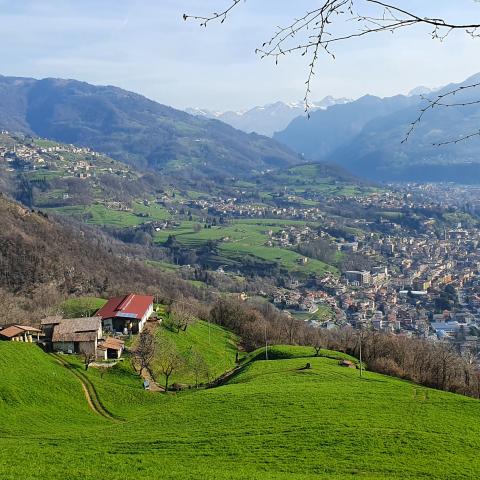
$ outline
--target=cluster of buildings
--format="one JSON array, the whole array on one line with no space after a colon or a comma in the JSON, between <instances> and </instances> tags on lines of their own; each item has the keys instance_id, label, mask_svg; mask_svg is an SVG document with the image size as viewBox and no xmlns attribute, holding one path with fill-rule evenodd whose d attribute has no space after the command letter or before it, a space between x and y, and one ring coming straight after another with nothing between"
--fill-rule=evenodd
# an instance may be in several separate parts
<instances>
[{"instance_id":1,"label":"cluster of buildings","mask_svg":"<svg viewBox=\"0 0 480 480\"><path fill-rule=\"evenodd\" d=\"M189 208L204 211L209 215L216 216L223 216L247 218L286 218L298 220L313 221L317 221L324 218L322 212L318 207L308 206L303 207L295 205L277 206L254 202L239 198L234 197L218 198L189 200L186 204Z\"/></svg>"},{"instance_id":2,"label":"cluster of buildings","mask_svg":"<svg viewBox=\"0 0 480 480\"><path fill-rule=\"evenodd\" d=\"M40 146L34 143L30 143L27 139L13 136L7 136L5 141L0 141L0 164L3 163L7 171L35 171L44 169L47 170L62 170L64 177L74 177L82 179L86 179L95 176L97 172L117 174L125 176L129 173L129 169L119 168L119 164L114 167L105 163L101 167L97 159L104 158L103 155L88 148L62 144L47 146Z\"/></svg>"},{"instance_id":3,"label":"cluster of buildings","mask_svg":"<svg viewBox=\"0 0 480 480\"><path fill-rule=\"evenodd\" d=\"M335 303L326 292L315 290L281 289L277 289L274 294L273 301L274 305L282 309L289 311L297 311L307 313L312 315L318 312L320 306L325 305L331 307L335 307Z\"/></svg>"},{"instance_id":4,"label":"cluster of buildings","mask_svg":"<svg viewBox=\"0 0 480 480\"><path fill-rule=\"evenodd\" d=\"M323 326L331 327L332 322L338 326L350 325L354 328L369 329L401 335L416 336L436 341L451 342L463 352L478 353L480 345L480 252L478 248L480 241L480 230L457 228L446 232L444 239L403 236L381 240L372 237L359 243L358 250L374 259L381 258L384 264L365 270L344 271L340 278L332 275L319 279L317 288L326 294L320 301L328 304L334 313L331 321ZM283 308L289 308L292 303L306 305L304 299L311 293L305 285L301 284L291 291L273 299L274 303Z\"/></svg>"},{"instance_id":5,"label":"cluster of buildings","mask_svg":"<svg viewBox=\"0 0 480 480\"><path fill-rule=\"evenodd\" d=\"M153 313L153 297L133 294L112 298L93 316L70 319L66 319L59 315L47 317L41 321L41 328L18 325L11 325L0 330L0 339L21 342L34 342L41 343L47 350L69 354L84 354L103 360L120 358L124 349L124 336L141 332L145 327L146 323Z\"/></svg>"},{"instance_id":6,"label":"cluster of buildings","mask_svg":"<svg viewBox=\"0 0 480 480\"><path fill-rule=\"evenodd\" d=\"M297 226L299 225L291 225L275 232L272 229L265 232L268 236L268 240L266 241L265 246L273 247L277 246L282 247L289 247L296 246L302 243L312 241L322 236L322 234L315 231L314 229L307 225Z\"/></svg>"}]
</instances>

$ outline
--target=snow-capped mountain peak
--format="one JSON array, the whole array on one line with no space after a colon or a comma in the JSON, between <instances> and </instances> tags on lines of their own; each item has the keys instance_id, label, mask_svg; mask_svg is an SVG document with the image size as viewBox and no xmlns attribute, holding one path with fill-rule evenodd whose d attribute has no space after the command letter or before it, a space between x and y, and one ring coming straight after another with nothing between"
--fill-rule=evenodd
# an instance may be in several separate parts
<instances>
[{"instance_id":1,"label":"snow-capped mountain peak","mask_svg":"<svg viewBox=\"0 0 480 480\"><path fill-rule=\"evenodd\" d=\"M278 101L276 102L251 108L247 110L239 111L214 112L206 109L196 108L192 108L186 109L186 112L191 114L220 120L236 128L248 132L246 133L254 132L265 135L271 136L277 131L285 129L291 121L297 117L305 114L305 105L303 101L287 102L289 103ZM331 96L327 96L319 101L311 102L310 107L311 111L319 109L326 109L337 104L345 104L352 100L345 98L341 98L337 99Z\"/></svg>"}]
</instances>

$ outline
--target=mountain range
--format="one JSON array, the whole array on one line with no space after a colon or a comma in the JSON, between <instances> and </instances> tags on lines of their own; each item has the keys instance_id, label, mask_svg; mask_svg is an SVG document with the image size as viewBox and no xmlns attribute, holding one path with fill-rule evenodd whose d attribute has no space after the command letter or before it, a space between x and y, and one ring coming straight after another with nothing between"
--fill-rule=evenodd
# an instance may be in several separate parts
<instances>
[{"instance_id":1,"label":"mountain range","mask_svg":"<svg viewBox=\"0 0 480 480\"><path fill-rule=\"evenodd\" d=\"M61 142L90 147L141 170L157 171L180 178L213 181L227 177L247 178L257 174L313 161L339 165L356 175L374 181L453 181L467 183L480 182L480 117L479 88L464 88L480 82L480 73L459 84L452 84L434 92L422 86L408 94L384 98L368 95L353 101L327 98L317 103L308 120L305 116L295 117L284 130L276 133L273 139L254 133L245 133L217 119L211 119L204 115L194 115L157 103L142 96L113 86L97 86L74 80L0 77L0 129L52 139ZM277 104L261 107L237 116L246 118L263 117L264 130L273 128L265 118L280 118L280 111L297 112L301 107L297 104ZM446 97L444 104L459 103L466 105L428 109L405 143L403 142L411 125L428 103L424 96L432 100L454 89L460 89L456 95ZM473 137L459 143L440 146L434 145L469 135Z\"/></svg>"},{"instance_id":2,"label":"mountain range","mask_svg":"<svg viewBox=\"0 0 480 480\"><path fill-rule=\"evenodd\" d=\"M155 102L140 95L110 86L96 86L80 81L48 78L42 80L0 76L0 129L48 138L65 143L87 146L138 168L172 172L176 174L210 178L226 176L243 175L279 167L286 167L300 162L299 156L286 147L269 138L255 134L247 134L219 121L192 115Z\"/></svg>"},{"instance_id":3,"label":"mountain range","mask_svg":"<svg viewBox=\"0 0 480 480\"><path fill-rule=\"evenodd\" d=\"M464 88L480 82L480 73L458 84L451 84L435 92L418 90L433 101L439 96L460 88L456 95L446 97L443 104L468 104L460 106L440 106L427 110L421 121L416 124L410 136L405 140L412 124L419 116L423 108L428 107L428 100L419 95L397 96L386 98L366 96L344 105L335 105L325 110L312 112L310 120L300 118L294 119L285 130L274 135L274 138L307 157L317 161L326 161L340 165L357 175L377 181L452 181L467 183L480 182L480 135L475 135L470 139L455 144L437 145L479 132L480 120L480 88Z\"/></svg>"},{"instance_id":4,"label":"mountain range","mask_svg":"<svg viewBox=\"0 0 480 480\"><path fill-rule=\"evenodd\" d=\"M199 116L218 119L238 129L248 133L254 132L262 135L271 136L276 132L285 129L291 121L300 116L305 116L305 107L304 102L298 102L286 103L279 101L274 103L264 105L241 111L235 111L217 112L206 109L193 108L185 109L188 113ZM311 107L311 111L324 110L333 105L349 103L351 100L347 98L335 98L331 96L327 96L320 101L312 102Z\"/></svg>"}]
</instances>

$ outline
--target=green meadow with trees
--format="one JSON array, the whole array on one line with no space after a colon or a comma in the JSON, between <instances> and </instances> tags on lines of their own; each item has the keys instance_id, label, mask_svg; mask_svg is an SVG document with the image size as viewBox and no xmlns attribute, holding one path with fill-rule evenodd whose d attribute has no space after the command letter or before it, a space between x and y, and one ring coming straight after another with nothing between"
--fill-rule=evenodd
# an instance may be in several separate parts
<instances>
[{"instance_id":1,"label":"green meadow with trees","mask_svg":"<svg viewBox=\"0 0 480 480\"><path fill-rule=\"evenodd\" d=\"M262 351L245 362L238 374L217 388L187 390L173 394L144 391L138 377L126 368L113 369L102 375L93 367L86 371L102 403L112 413L113 419L103 418L89 408L77 378L54 358L34 345L2 342L0 346L0 477L7 479L123 479L126 475L134 478L300 479L394 478L403 479L474 478L479 470L480 427L477 421L480 410L479 401L458 395L430 389L405 381L369 372L360 379L358 370L340 366L337 359L315 356L315 350L304 347L275 347L269 361L262 360Z\"/></svg>"}]
</instances>

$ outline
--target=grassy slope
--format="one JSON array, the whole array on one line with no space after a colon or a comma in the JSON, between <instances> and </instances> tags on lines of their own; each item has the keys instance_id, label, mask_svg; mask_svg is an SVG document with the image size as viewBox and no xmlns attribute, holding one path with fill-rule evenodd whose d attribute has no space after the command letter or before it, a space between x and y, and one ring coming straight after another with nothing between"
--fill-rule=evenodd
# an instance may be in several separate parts
<instances>
[{"instance_id":1,"label":"grassy slope","mask_svg":"<svg viewBox=\"0 0 480 480\"><path fill-rule=\"evenodd\" d=\"M76 297L65 300L60 306L61 312L62 310L64 318L78 318L86 316L91 316L102 307L106 304L107 300L99 298L93 297Z\"/></svg>"},{"instance_id":2,"label":"grassy slope","mask_svg":"<svg viewBox=\"0 0 480 480\"><path fill-rule=\"evenodd\" d=\"M36 345L14 342L0 342L0 438L4 433L9 432L13 435L20 435L24 432L30 434L35 431L39 433L44 429L49 430L53 426L58 433L67 433L69 423L74 428L90 424L94 426L99 423L88 407L81 389L79 381L73 376L52 357L45 354ZM56 407L68 405L66 409Z\"/></svg>"},{"instance_id":3,"label":"grassy slope","mask_svg":"<svg viewBox=\"0 0 480 480\"><path fill-rule=\"evenodd\" d=\"M235 367L235 360L237 349L238 338L233 334L219 326L202 321L197 321L196 323L188 327L185 332L181 331L177 333L160 327L160 334L169 338L173 341L184 358L188 358L189 351L192 349L198 352L204 359L208 367L211 379L216 378ZM173 374L169 384L176 383L194 384L195 380L194 375L186 368ZM200 382L207 381L207 378L201 378ZM160 384L164 379L160 379Z\"/></svg>"},{"instance_id":4,"label":"grassy slope","mask_svg":"<svg viewBox=\"0 0 480 480\"><path fill-rule=\"evenodd\" d=\"M81 205L51 208L45 210L52 211L58 214L82 216L88 214L90 218L87 221L87 223L99 226L107 226L119 228L133 227L155 220L164 220L170 218L170 216L166 209L158 205L154 204L146 206L139 202L133 202L132 211L125 211L110 209L103 205L99 204L95 204L88 206ZM147 217L140 217L135 214L147 214Z\"/></svg>"},{"instance_id":5,"label":"grassy slope","mask_svg":"<svg viewBox=\"0 0 480 480\"><path fill-rule=\"evenodd\" d=\"M158 232L155 237L157 242L162 243L166 241L169 235L174 235L181 244L190 247L198 247L210 240L218 241L229 238L220 244L219 249L226 262L230 259L239 259L247 253L262 259L278 263L288 270L307 274L311 273L322 274L328 271L336 272L335 268L315 259L310 259L306 265L299 265L297 261L304 257L293 250L277 247L266 247L265 243L269 238L265 231L270 229L276 232L289 225L304 226L305 222L296 221L260 220L247 221L243 220L238 220L227 226L219 226L208 229L202 229L196 233L193 227L196 222L182 222L180 228Z\"/></svg>"},{"instance_id":6,"label":"grassy slope","mask_svg":"<svg viewBox=\"0 0 480 480\"><path fill-rule=\"evenodd\" d=\"M324 358L311 358L312 370L302 370L306 358L253 362L228 384L220 388L179 394L174 396L157 395L134 388L127 379L113 383L114 374L96 377L96 384L104 383L100 392L120 406L128 421L107 424L105 420L90 414L82 404L79 385L53 361L30 345L0 344L0 378L9 380L1 383L0 412L3 434L0 439L0 479L99 479L119 480L124 478L241 479L426 479L446 479L477 478L480 462L477 452L480 445L480 402L456 395L431 390L370 372L360 381L357 371L338 366L337 361ZM35 411L47 413L46 420L41 422L34 416ZM14 387L21 401L12 402L10 392ZM56 373L55 390L44 378L51 378ZM63 393L66 388L71 392L68 397Z\"/></svg>"}]
</instances>

